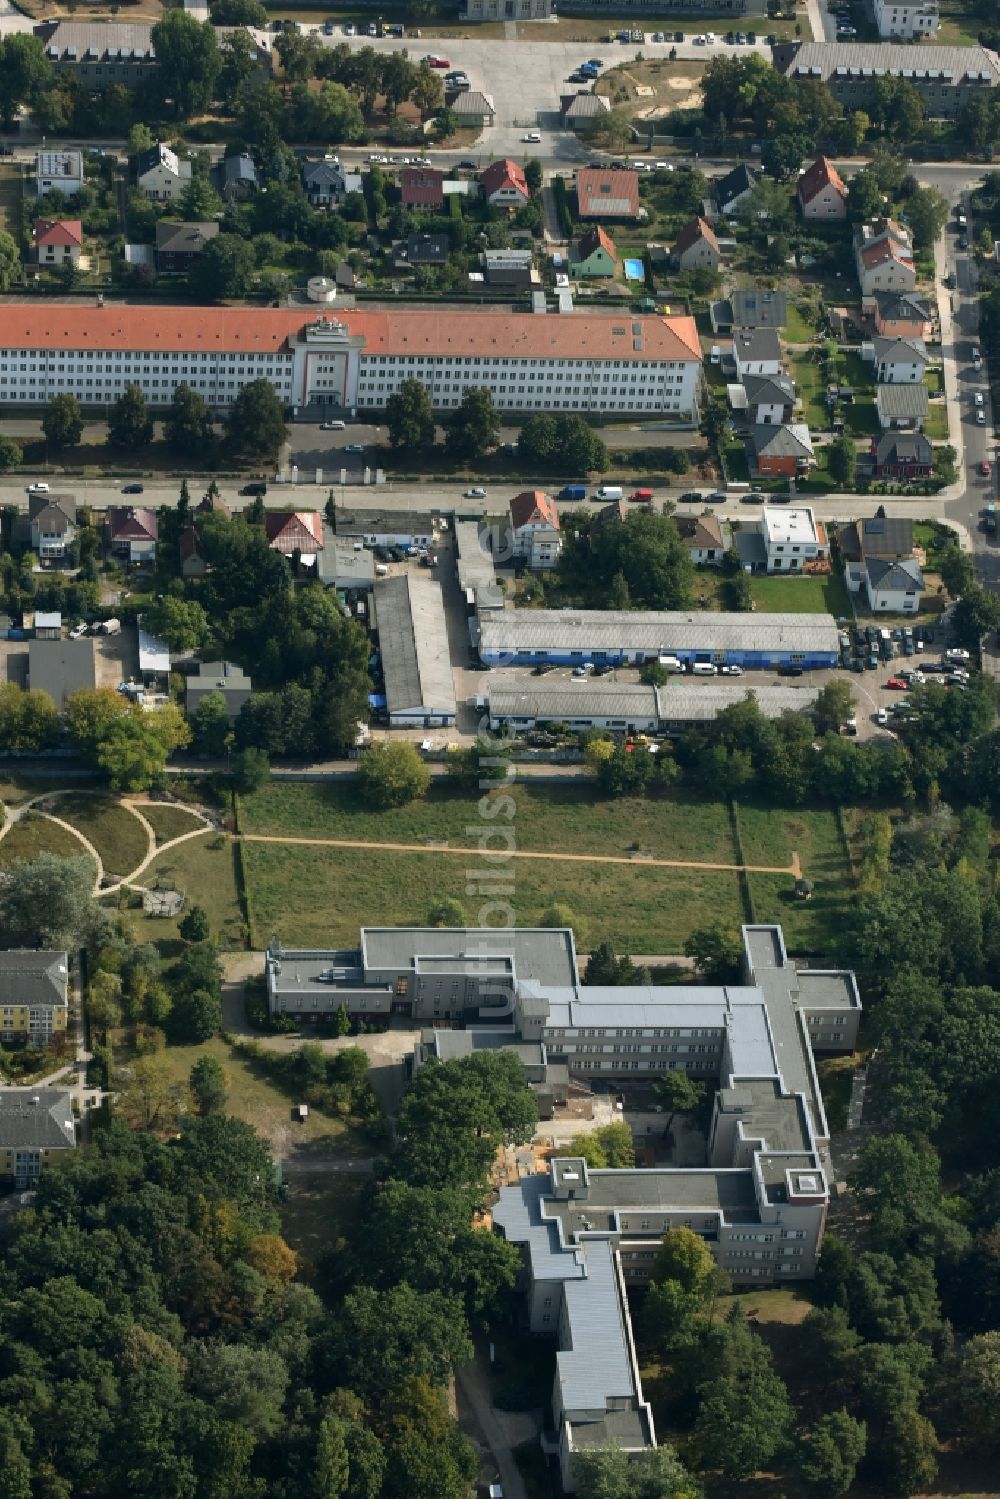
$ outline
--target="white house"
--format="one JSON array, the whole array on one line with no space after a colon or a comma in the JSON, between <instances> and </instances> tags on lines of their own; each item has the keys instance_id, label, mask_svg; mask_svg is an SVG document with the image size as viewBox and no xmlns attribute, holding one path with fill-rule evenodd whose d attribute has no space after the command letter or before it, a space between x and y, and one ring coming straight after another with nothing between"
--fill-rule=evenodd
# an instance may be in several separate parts
<instances>
[{"instance_id":1,"label":"white house","mask_svg":"<svg viewBox=\"0 0 1000 1499\"><path fill-rule=\"evenodd\" d=\"M870 296L877 292L909 292L915 289L917 280L913 257L912 239L908 230L891 219L880 219L871 223L857 226L854 232L855 261L859 282L863 296Z\"/></svg>"},{"instance_id":2,"label":"white house","mask_svg":"<svg viewBox=\"0 0 1000 1499\"><path fill-rule=\"evenodd\" d=\"M512 553L514 557L524 559L531 570L547 570L554 566L562 546L558 508L553 497L539 490L521 492L510 501L510 508Z\"/></svg>"},{"instance_id":3,"label":"white house","mask_svg":"<svg viewBox=\"0 0 1000 1499\"><path fill-rule=\"evenodd\" d=\"M692 562L696 565L720 566L726 550L726 544L719 519L712 515L676 515L674 520L681 537L686 546Z\"/></svg>"},{"instance_id":4,"label":"white house","mask_svg":"<svg viewBox=\"0 0 1000 1499\"><path fill-rule=\"evenodd\" d=\"M878 383L893 384L921 382L930 359L922 339L885 337L876 335L871 344L875 367L875 378Z\"/></svg>"},{"instance_id":5,"label":"white house","mask_svg":"<svg viewBox=\"0 0 1000 1499\"><path fill-rule=\"evenodd\" d=\"M780 338L775 328L739 329L733 336L733 357L738 378L741 382L748 376L778 376L783 370Z\"/></svg>"},{"instance_id":6,"label":"white house","mask_svg":"<svg viewBox=\"0 0 1000 1499\"><path fill-rule=\"evenodd\" d=\"M821 155L800 176L797 188L797 194L803 217L808 220L832 222L845 219L847 215L847 189L835 167L825 156Z\"/></svg>"},{"instance_id":7,"label":"white house","mask_svg":"<svg viewBox=\"0 0 1000 1499\"><path fill-rule=\"evenodd\" d=\"M900 613L918 613L924 584L919 562L913 557L900 561L878 558L867 559L864 571L864 584L870 608L875 612Z\"/></svg>"},{"instance_id":8,"label":"white house","mask_svg":"<svg viewBox=\"0 0 1000 1499\"><path fill-rule=\"evenodd\" d=\"M157 202L172 202L178 200L192 178L192 162L182 158L164 143L158 143L147 151L140 153L136 160L136 179L138 188L147 199Z\"/></svg>"},{"instance_id":9,"label":"white house","mask_svg":"<svg viewBox=\"0 0 1000 1499\"><path fill-rule=\"evenodd\" d=\"M816 519L811 506L789 509L764 506L761 521L761 533L765 549L768 572L791 572L802 571L805 563L827 558L830 552L825 528Z\"/></svg>"},{"instance_id":10,"label":"white house","mask_svg":"<svg viewBox=\"0 0 1000 1499\"><path fill-rule=\"evenodd\" d=\"M851 593L864 592L874 613L918 613L924 584L919 564L913 554L913 521L907 518L888 515L881 509L875 515L851 523L840 530L840 543L845 566L845 580Z\"/></svg>"},{"instance_id":11,"label":"white house","mask_svg":"<svg viewBox=\"0 0 1000 1499\"><path fill-rule=\"evenodd\" d=\"M909 41L933 38L940 26L938 0L873 0L874 17L880 36L885 39Z\"/></svg>"},{"instance_id":12,"label":"white house","mask_svg":"<svg viewBox=\"0 0 1000 1499\"><path fill-rule=\"evenodd\" d=\"M84 176L82 152L76 150L39 151L36 156L35 177L37 194L42 195L51 191L57 191L65 197L74 197L78 195L83 185Z\"/></svg>"},{"instance_id":13,"label":"white house","mask_svg":"<svg viewBox=\"0 0 1000 1499\"><path fill-rule=\"evenodd\" d=\"M778 425L791 421L795 403L795 387L791 379L783 375L748 375L743 382L749 420L752 425Z\"/></svg>"}]
</instances>

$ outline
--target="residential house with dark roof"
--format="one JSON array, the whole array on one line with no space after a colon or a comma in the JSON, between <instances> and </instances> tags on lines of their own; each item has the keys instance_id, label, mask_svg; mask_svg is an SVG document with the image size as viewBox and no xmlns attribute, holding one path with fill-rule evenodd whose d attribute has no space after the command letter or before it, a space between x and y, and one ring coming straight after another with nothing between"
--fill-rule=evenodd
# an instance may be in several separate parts
<instances>
[{"instance_id":1,"label":"residential house with dark roof","mask_svg":"<svg viewBox=\"0 0 1000 1499\"><path fill-rule=\"evenodd\" d=\"M321 159L304 161L302 167L302 180L307 199L313 207L326 207L338 205L346 193L346 178L345 169L335 155L328 154Z\"/></svg>"},{"instance_id":2,"label":"residential house with dark roof","mask_svg":"<svg viewBox=\"0 0 1000 1499\"><path fill-rule=\"evenodd\" d=\"M694 564L720 566L726 549L726 545L720 522L715 515L692 515L684 514L673 516L676 526Z\"/></svg>"},{"instance_id":3,"label":"residential house with dark roof","mask_svg":"<svg viewBox=\"0 0 1000 1499\"><path fill-rule=\"evenodd\" d=\"M37 1086L30 1088L0 1088L0 1177L20 1191L35 1187L41 1172L51 1161L77 1145L71 1095L68 1089Z\"/></svg>"},{"instance_id":4,"label":"residential house with dark roof","mask_svg":"<svg viewBox=\"0 0 1000 1499\"><path fill-rule=\"evenodd\" d=\"M554 566L562 546L558 505L552 496L540 490L522 492L511 499L509 507L511 530L512 554L515 559L523 559L531 570L547 570Z\"/></svg>"},{"instance_id":5,"label":"residential house with dark roof","mask_svg":"<svg viewBox=\"0 0 1000 1499\"><path fill-rule=\"evenodd\" d=\"M596 225L587 231L570 251L568 265L570 276L577 278L609 278L616 274L619 262L614 242L602 226Z\"/></svg>"},{"instance_id":6,"label":"residential house with dark roof","mask_svg":"<svg viewBox=\"0 0 1000 1499\"><path fill-rule=\"evenodd\" d=\"M69 548L76 535L76 501L74 495L50 492L44 495L29 495L27 517L19 517L15 527L16 533L20 534L22 524L26 522L28 543L43 565L60 565L65 563Z\"/></svg>"},{"instance_id":7,"label":"residential house with dark roof","mask_svg":"<svg viewBox=\"0 0 1000 1499\"><path fill-rule=\"evenodd\" d=\"M852 594L864 590L872 612L916 613L919 609L923 585L922 573L914 552L912 519L887 514L881 506L875 515L852 522L841 529L839 540L845 568L845 581Z\"/></svg>"},{"instance_id":8,"label":"residential house with dark roof","mask_svg":"<svg viewBox=\"0 0 1000 1499\"><path fill-rule=\"evenodd\" d=\"M35 160L35 189L38 197L53 191L67 198L78 196L84 181L83 156L79 150L45 150L37 153Z\"/></svg>"},{"instance_id":9,"label":"residential house with dark roof","mask_svg":"<svg viewBox=\"0 0 1000 1499\"><path fill-rule=\"evenodd\" d=\"M630 220L638 217L640 209L638 175L634 170L615 168L588 168L578 168L576 175L576 184L578 203L578 216L583 220Z\"/></svg>"},{"instance_id":10,"label":"residential house with dark roof","mask_svg":"<svg viewBox=\"0 0 1000 1499\"><path fill-rule=\"evenodd\" d=\"M36 260L40 268L57 267L68 261L79 267L83 242L82 222L78 219L40 219L35 222L33 233L33 244Z\"/></svg>"},{"instance_id":11,"label":"residential house with dark roof","mask_svg":"<svg viewBox=\"0 0 1000 1499\"><path fill-rule=\"evenodd\" d=\"M899 430L920 429L928 414L929 408L929 393L926 385L922 382L915 384L879 384L876 388L875 405L882 430L894 429Z\"/></svg>"},{"instance_id":12,"label":"residential house with dark roof","mask_svg":"<svg viewBox=\"0 0 1000 1499\"><path fill-rule=\"evenodd\" d=\"M873 440L871 446L872 470L876 478L888 477L905 480L918 480L931 477L933 470L933 450L930 442L922 432L900 433L890 431Z\"/></svg>"},{"instance_id":13,"label":"residential house with dark roof","mask_svg":"<svg viewBox=\"0 0 1000 1499\"><path fill-rule=\"evenodd\" d=\"M794 477L807 471L814 461L814 450L808 428L805 424L790 423L776 426L762 425L752 429L748 447L752 470L761 477Z\"/></svg>"},{"instance_id":14,"label":"residential house with dark roof","mask_svg":"<svg viewBox=\"0 0 1000 1499\"><path fill-rule=\"evenodd\" d=\"M931 311L928 303L921 295L911 292L879 292L863 299L862 310L873 319L875 333L885 337L896 338L929 339L932 330Z\"/></svg>"},{"instance_id":15,"label":"residential house with dark roof","mask_svg":"<svg viewBox=\"0 0 1000 1499\"><path fill-rule=\"evenodd\" d=\"M821 154L798 178L797 194L801 212L806 220L826 222L843 221L847 215L847 189L842 178L828 158Z\"/></svg>"},{"instance_id":16,"label":"residential house with dark roof","mask_svg":"<svg viewBox=\"0 0 1000 1499\"><path fill-rule=\"evenodd\" d=\"M487 249L481 252L479 259L484 271L487 284L520 288L541 287L541 278L534 264L534 258L532 248L517 249Z\"/></svg>"},{"instance_id":17,"label":"residential house with dark roof","mask_svg":"<svg viewBox=\"0 0 1000 1499\"><path fill-rule=\"evenodd\" d=\"M236 202L247 201L255 195L259 187L256 165L252 156L246 151L225 156L221 162L220 181L221 194L227 202Z\"/></svg>"},{"instance_id":18,"label":"residential house with dark roof","mask_svg":"<svg viewBox=\"0 0 1000 1499\"><path fill-rule=\"evenodd\" d=\"M434 210L441 208L444 201L443 185L445 180L444 172L432 168L409 166L402 169L397 178L403 207L422 208Z\"/></svg>"},{"instance_id":19,"label":"residential house with dark roof","mask_svg":"<svg viewBox=\"0 0 1000 1499\"><path fill-rule=\"evenodd\" d=\"M759 328L734 331L732 350L737 376L741 381L749 375L776 376L783 372L783 356L778 332L772 328Z\"/></svg>"},{"instance_id":20,"label":"residential house with dark roof","mask_svg":"<svg viewBox=\"0 0 1000 1499\"><path fill-rule=\"evenodd\" d=\"M560 97L560 113L563 127L576 131L584 130L592 121L601 118L611 110L610 101L605 97L587 90Z\"/></svg>"},{"instance_id":21,"label":"residential house with dark roof","mask_svg":"<svg viewBox=\"0 0 1000 1499\"><path fill-rule=\"evenodd\" d=\"M759 171L741 163L727 174L715 182L712 189L713 198L719 212L724 215L731 215L750 195L762 177Z\"/></svg>"},{"instance_id":22,"label":"residential house with dark roof","mask_svg":"<svg viewBox=\"0 0 1000 1499\"><path fill-rule=\"evenodd\" d=\"M791 421L795 404L795 388L791 379L783 375L747 375L742 383L746 399L746 412L750 424L756 426L781 425Z\"/></svg>"},{"instance_id":23,"label":"residential house with dark roof","mask_svg":"<svg viewBox=\"0 0 1000 1499\"><path fill-rule=\"evenodd\" d=\"M220 226L217 221L199 221L183 222L160 219L156 225L155 251L157 271L161 273L187 273L206 245L219 234Z\"/></svg>"},{"instance_id":24,"label":"residential house with dark roof","mask_svg":"<svg viewBox=\"0 0 1000 1499\"><path fill-rule=\"evenodd\" d=\"M155 511L149 507L125 505L109 507L106 516L106 531L109 548L114 556L133 565L150 564L155 560L157 539L157 520Z\"/></svg>"},{"instance_id":25,"label":"residential house with dark roof","mask_svg":"<svg viewBox=\"0 0 1000 1499\"><path fill-rule=\"evenodd\" d=\"M269 546L290 559L296 551L304 558L314 558L324 545L322 517L318 511L285 512L284 511L265 511L265 531Z\"/></svg>"},{"instance_id":26,"label":"residential house with dark roof","mask_svg":"<svg viewBox=\"0 0 1000 1499\"><path fill-rule=\"evenodd\" d=\"M787 322L787 298L783 291L753 286L745 288L735 288L730 295L731 316L733 329L784 328Z\"/></svg>"},{"instance_id":27,"label":"residential house with dark roof","mask_svg":"<svg viewBox=\"0 0 1000 1499\"><path fill-rule=\"evenodd\" d=\"M922 339L892 338L876 335L872 341L874 360L875 378L878 383L894 384L922 382L930 360Z\"/></svg>"},{"instance_id":28,"label":"residential house with dark roof","mask_svg":"<svg viewBox=\"0 0 1000 1499\"><path fill-rule=\"evenodd\" d=\"M190 160L182 158L165 143L159 142L148 150L139 154L135 160L136 181L138 190L148 199L155 202L173 202L178 200L192 179L192 164Z\"/></svg>"},{"instance_id":29,"label":"residential house with dark roof","mask_svg":"<svg viewBox=\"0 0 1000 1499\"><path fill-rule=\"evenodd\" d=\"M491 162L479 175L480 188L485 199L491 206L520 208L530 200L530 193L523 168L513 160L506 158Z\"/></svg>"},{"instance_id":30,"label":"residential house with dark roof","mask_svg":"<svg viewBox=\"0 0 1000 1499\"><path fill-rule=\"evenodd\" d=\"M711 271L716 271L721 263L722 257L717 237L712 227L704 217L696 216L682 227L672 248L672 257L678 269L683 270L705 269Z\"/></svg>"},{"instance_id":31,"label":"residential house with dark roof","mask_svg":"<svg viewBox=\"0 0 1000 1499\"><path fill-rule=\"evenodd\" d=\"M495 104L492 96L482 91L471 90L453 95L446 91L446 102L456 116L460 127L476 128L481 130L494 123L496 112Z\"/></svg>"},{"instance_id":32,"label":"residential house with dark roof","mask_svg":"<svg viewBox=\"0 0 1000 1499\"><path fill-rule=\"evenodd\" d=\"M0 952L0 1042L5 1045L25 1043L36 1046L46 1046L54 1035L65 1034L67 1026L69 967L67 951L12 949Z\"/></svg>"},{"instance_id":33,"label":"residential house with dark roof","mask_svg":"<svg viewBox=\"0 0 1000 1499\"><path fill-rule=\"evenodd\" d=\"M252 690L252 681L240 666L227 661L199 662L197 673L187 677L185 687L185 703L188 716L192 715L205 698L214 693L220 693L225 701L227 714L231 722L236 719L243 704L250 697Z\"/></svg>"},{"instance_id":34,"label":"residential house with dark roof","mask_svg":"<svg viewBox=\"0 0 1000 1499\"><path fill-rule=\"evenodd\" d=\"M412 234L405 239L394 243L391 250L392 265L397 269L406 269L419 266L439 266L447 263L451 248L450 237L445 232L432 234Z\"/></svg>"}]
</instances>

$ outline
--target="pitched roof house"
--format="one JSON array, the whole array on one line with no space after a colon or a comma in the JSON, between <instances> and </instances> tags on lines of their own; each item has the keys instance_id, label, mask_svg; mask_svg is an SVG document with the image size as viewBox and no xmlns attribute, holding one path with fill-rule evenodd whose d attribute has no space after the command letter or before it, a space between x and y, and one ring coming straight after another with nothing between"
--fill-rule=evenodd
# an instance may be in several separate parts
<instances>
[{"instance_id":1,"label":"pitched roof house","mask_svg":"<svg viewBox=\"0 0 1000 1499\"><path fill-rule=\"evenodd\" d=\"M135 165L137 186L144 196L152 201L174 201L180 197L192 176L192 164L190 160L180 158L169 146L161 142L136 157Z\"/></svg>"},{"instance_id":2,"label":"pitched roof house","mask_svg":"<svg viewBox=\"0 0 1000 1499\"><path fill-rule=\"evenodd\" d=\"M876 335L872 341L876 381L880 383L914 383L922 381L924 372L930 360L922 339L884 337Z\"/></svg>"},{"instance_id":3,"label":"pitched roof house","mask_svg":"<svg viewBox=\"0 0 1000 1499\"><path fill-rule=\"evenodd\" d=\"M720 264L722 257L718 240L710 224L702 216L696 216L682 227L678 234L672 250L673 259L680 270L701 269L716 270Z\"/></svg>"},{"instance_id":4,"label":"pitched roof house","mask_svg":"<svg viewBox=\"0 0 1000 1499\"><path fill-rule=\"evenodd\" d=\"M480 173L479 182L484 197L492 206L510 206L521 207L530 200L530 193L523 168L511 159L504 158L493 162Z\"/></svg>"},{"instance_id":5,"label":"pitched roof house","mask_svg":"<svg viewBox=\"0 0 1000 1499\"><path fill-rule=\"evenodd\" d=\"M308 201L314 206L326 206L339 203L346 191L346 179L345 170L336 156L329 154L318 160L306 160L302 167L302 182Z\"/></svg>"},{"instance_id":6,"label":"pitched roof house","mask_svg":"<svg viewBox=\"0 0 1000 1499\"><path fill-rule=\"evenodd\" d=\"M916 284L916 273L913 261L912 240L908 230L891 219L884 218L856 226L853 237L857 272L862 294L867 296L880 291L912 291Z\"/></svg>"},{"instance_id":7,"label":"pitched roof house","mask_svg":"<svg viewBox=\"0 0 1000 1499\"><path fill-rule=\"evenodd\" d=\"M258 189L258 180L256 166L252 156L246 151L224 157L221 166L221 188L223 197L228 201L243 201L249 199Z\"/></svg>"},{"instance_id":8,"label":"pitched roof house","mask_svg":"<svg viewBox=\"0 0 1000 1499\"><path fill-rule=\"evenodd\" d=\"M638 175L633 169L603 168L579 168L576 173L576 185L578 201L578 214L581 219L603 220L608 219L635 219L639 213L639 192Z\"/></svg>"},{"instance_id":9,"label":"pitched roof house","mask_svg":"<svg viewBox=\"0 0 1000 1499\"><path fill-rule=\"evenodd\" d=\"M588 91L580 91L573 95L563 95L560 99L560 110L563 127L574 130L581 130L591 121L610 112L611 105L607 98Z\"/></svg>"},{"instance_id":10,"label":"pitched roof house","mask_svg":"<svg viewBox=\"0 0 1000 1499\"><path fill-rule=\"evenodd\" d=\"M27 519L30 544L42 563L63 561L76 532L76 501L72 494L29 495L29 506Z\"/></svg>"},{"instance_id":11,"label":"pitched roof house","mask_svg":"<svg viewBox=\"0 0 1000 1499\"><path fill-rule=\"evenodd\" d=\"M774 328L740 329L733 336L733 357L738 377L742 380L748 375L780 375L783 369L781 343L777 332Z\"/></svg>"},{"instance_id":12,"label":"pitched roof house","mask_svg":"<svg viewBox=\"0 0 1000 1499\"><path fill-rule=\"evenodd\" d=\"M899 433L891 431L872 441L871 450L875 477L889 476L906 480L929 478L933 472L933 452L931 444L924 434L919 432Z\"/></svg>"},{"instance_id":13,"label":"pitched roof house","mask_svg":"<svg viewBox=\"0 0 1000 1499\"><path fill-rule=\"evenodd\" d=\"M617 270L618 258L614 242L601 225L595 225L584 234L570 253L568 263L570 275L578 278L601 277L612 277Z\"/></svg>"},{"instance_id":14,"label":"pitched roof house","mask_svg":"<svg viewBox=\"0 0 1000 1499\"><path fill-rule=\"evenodd\" d=\"M157 270L162 273L183 273L189 270L208 242L219 234L220 227L217 221L198 221L184 222L161 219L156 224L155 236Z\"/></svg>"},{"instance_id":15,"label":"pitched roof house","mask_svg":"<svg viewBox=\"0 0 1000 1499\"><path fill-rule=\"evenodd\" d=\"M67 951L14 949L0 953L0 1040L7 1044L13 1041L26 1041L32 1044L45 1044L56 1032L65 1031L68 1006L69 963Z\"/></svg>"},{"instance_id":16,"label":"pitched roof house","mask_svg":"<svg viewBox=\"0 0 1000 1499\"><path fill-rule=\"evenodd\" d=\"M692 515L684 514L673 517L678 531L689 552L692 561L697 565L720 565L726 549L720 522L717 517L710 515Z\"/></svg>"},{"instance_id":17,"label":"pitched roof house","mask_svg":"<svg viewBox=\"0 0 1000 1499\"><path fill-rule=\"evenodd\" d=\"M534 570L544 570L554 565L561 549L560 523L557 503L552 496L540 490L522 492L511 499L509 507L511 525L513 557L525 560L528 567Z\"/></svg>"},{"instance_id":18,"label":"pitched roof house","mask_svg":"<svg viewBox=\"0 0 1000 1499\"><path fill-rule=\"evenodd\" d=\"M845 219L847 214L847 188L833 164L821 154L799 178L797 191L800 207L806 220L836 221Z\"/></svg>"},{"instance_id":19,"label":"pitched roof house","mask_svg":"<svg viewBox=\"0 0 1000 1499\"><path fill-rule=\"evenodd\" d=\"M34 224L33 237L35 255L39 266L59 265L68 260L75 265L79 265L82 249L82 222L78 220L56 219L40 219Z\"/></svg>"},{"instance_id":20,"label":"pitched roof house","mask_svg":"<svg viewBox=\"0 0 1000 1499\"><path fill-rule=\"evenodd\" d=\"M863 310L872 316L876 333L886 337L927 339L931 332L931 310L925 299L918 294L911 292L878 292L864 301Z\"/></svg>"},{"instance_id":21,"label":"pitched roof house","mask_svg":"<svg viewBox=\"0 0 1000 1499\"><path fill-rule=\"evenodd\" d=\"M265 515L265 531L269 545L289 558L296 550L303 556L315 556L324 546L322 517L318 511L291 512L267 511Z\"/></svg>"},{"instance_id":22,"label":"pitched roof house","mask_svg":"<svg viewBox=\"0 0 1000 1499\"><path fill-rule=\"evenodd\" d=\"M916 383L880 384L876 387L875 406L883 429L893 428L898 429L919 428L928 415L929 407L929 394L926 385L921 381Z\"/></svg>"},{"instance_id":23,"label":"pitched roof house","mask_svg":"<svg viewBox=\"0 0 1000 1499\"><path fill-rule=\"evenodd\" d=\"M392 263L396 268L403 269L413 266L446 264L451 250L450 237L445 233L413 234L406 239L394 243L391 250Z\"/></svg>"},{"instance_id":24,"label":"pitched roof house","mask_svg":"<svg viewBox=\"0 0 1000 1499\"><path fill-rule=\"evenodd\" d=\"M760 180L761 173L741 163L714 184L713 197L720 213L730 215L738 205L748 197Z\"/></svg>"},{"instance_id":25,"label":"pitched roof house","mask_svg":"<svg viewBox=\"0 0 1000 1499\"><path fill-rule=\"evenodd\" d=\"M754 425L780 425L791 420L795 404L795 387L791 379L783 375L747 375L742 382L746 398L746 407L750 423Z\"/></svg>"},{"instance_id":26,"label":"pitched roof house","mask_svg":"<svg viewBox=\"0 0 1000 1499\"><path fill-rule=\"evenodd\" d=\"M755 287L733 289L730 298L730 305L732 316L732 326L737 329L774 328L784 328L787 322L787 298L784 291Z\"/></svg>"},{"instance_id":27,"label":"pitched roof house","mask_svg":"<svg viewBox=\"0 0 1000 1499\"><path fill-rule=\"evenodd\" d=\"M398 181L403 206L436 209L442 206L444 199L443 185L445 178L444 172L431 168L409 166L402 169L399 174Z\"/></svg>"},{"instance_id":28,"label":"pitched roof house","mask_svg":"<svg viewBox=\"0 0 1000 1499\"><path fill-rule=\"evenodd\" d=\"M842 528L840 535L841 549L845 564L845 577L850 592L865 590L871 609L875 612L917 613L924 584L920 567L913 553L913 523L910 519L887 515L881 506L874 516L860 519Z\"/></svg>"},{"instance_id":29,"label":"pitched roof house","mask_svg":"<svg viewBox=\"0 0 1000 1499\"><path fill-rule=\"evenodd\" d=\"M182 578L203 577L207 571L207 563L202 550L200 537L194 524L188 524L180 534L178 547Z\"/></svg>"},{"instance_id":30,"label":"pitched roof house","mask_svg":"<svg viewBox=\"0 0 1000 1499\"><path fill-rule=\"evenodd\" d=\"M38 1086L30 1090L23 1088L0 1088L0 1173L20 1190L36 1185L40 1172L53 1156L75 1147L76 1139L71 1097L68 1089Z\"/></svg>"},{"instance_id":31,"label":"pitched roof house","mask_svg":"<svg viewBox=\"0 0 1000 1499\"><path fill-rule=\"evenodd\" d=\"M133 506L110 506L107 512L106 521L109 548L117 556L131 563L151 562L155 559L157 536L157 520L155 511L149 507Z\"/></svg>"},{"instance_id":32,"label":"pitched roof house","mask_svg":"<svg viewBox=\"0 0 1000 1499\"><path fill-rule=\"evenodd\" d=\"M750 440L750 451L755 471L762 476L779 476L792 477L808 468L814 460L814 451L808 428L805 424L793 423L774 426L764 425L753 428Z\"/></svg>"}]
</instances>

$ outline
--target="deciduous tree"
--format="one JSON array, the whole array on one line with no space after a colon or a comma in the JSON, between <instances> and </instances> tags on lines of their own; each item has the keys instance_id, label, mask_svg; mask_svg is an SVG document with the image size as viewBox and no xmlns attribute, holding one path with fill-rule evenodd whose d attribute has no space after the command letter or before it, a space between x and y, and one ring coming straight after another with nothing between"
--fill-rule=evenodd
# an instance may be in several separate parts
<instances>
[{"instance_id":1,"label":"deciduous tree","mask_svg":"<svg viewBox=\"0 0 1000 1499\"><path fill-rule=\"evenodd\" d=\"M154 424L141 389L137 384L129 384L114 404L108 419L108 441L112 446L133 450L147 445L153 438Z\"/></svg>"},{"instance_id":2,"label":"deciduous tree","mask_svg":"<svg viewBox=\"0 0 1000 1499\"><path fill-rule=\"evenodd\" d=\"M357 778L360 795L366 803L381 810L403 806L426 795L430 784L430 771L416 747L405 741L383 741L364 751L358 763Z\"/></svg>"}]
</instances>

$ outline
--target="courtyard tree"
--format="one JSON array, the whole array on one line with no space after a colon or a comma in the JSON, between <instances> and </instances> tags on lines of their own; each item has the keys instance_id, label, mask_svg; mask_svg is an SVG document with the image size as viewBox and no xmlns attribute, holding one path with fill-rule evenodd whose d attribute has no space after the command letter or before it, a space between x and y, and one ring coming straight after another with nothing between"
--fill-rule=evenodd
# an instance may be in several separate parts
<instances>
[{"instance_id":1,"label":"courtyard tree","mask_svg":"<svg viewBox=\"0 0 1000 1499\"><path fill-rule=\"evenodd\" d=\"M238 234L222 233L208 241L195 259L188 274L189 285L196 297L206 302L213 302L228 298L243 298L249 293L257 268L254 246Z\"/></svg>"},{"instance_id":2,"label":"courtyard tree","mask_svg":"<svg viewBox=\"0 0 1000 1499\"><path fill-rule=\"evenodd\" d=\"M169 446L175 451L186 456L204 457L210 449L214 439L214 430L212 417L201 394L190 387L185 381L175 388L173 398L164 420L164 436Z\"/></svg>"},{"instance_id":3,"label":"courtyard tree","mask_svg":"<svg viewBox=\"0 0 1000 1499\"><path fill-rule=\"evenodd\" d=\"M234 450L249 457L275 459L286 438L285 407L269 380L259 379L246 384L240 391L229 413L227 432L229 442Z\"/></svg>"},{"instance_id":4,"label":"courtyard tree","mask_svg":"<svg viewBox=\"0 0 1000 1499\"><path fill-rule=\"evenodd\" d=\"M47 441L57 448L65 449L79 444L83 431L83 419L79 403L73 394L64 393L53 397L47 405L42 420L42 429Z\"/></svg>"},{"instance_id":5,"label":"courtyard tree","mask_svg":"<svg viewBox=\"0 0 1000 1499\"><path fill-rule=\"evenodd\" d=\"M468 387L464 392L459 407L447 420L446 447L450 456L460 461L471 462L481 458L500 441L501 419L494 406L492 392L488 387Z\"/></svg>"},{"instance_id":6,"label":"courtyard tree","mask_svg":"<svg viewBox=\"0 0 1000 1499\"><path fill-rule=\"evenodd\" d=\"M435 422L429 393L424 383L417 379L406 379L388 398L386 405L386 417L389 440L392 447L417 452L424 451L433 446L435 437Z\"/></svg>"},{"instance_id":7,"label":"courtyard tree","mask_svg":"<svg viewBox=\"0 0 1000 1499\"><path fill-rule=\"evenodd\" d=\"M664 1131L669 1131L677 1113L685 1114L694 1112L699 1106L704 1096L705 1089L704 1084L695 1080L688 1074L679 1070L671 1070L660 1077L655 1084L654 1091L658 1102L668 1113Z\"/></svg>"},{"instance_id":8,"label":"courtyard tree","mask_svg":"<svg viewBox=\"0 0 1000 1499\"><path fill-rule=\"evenodd\" d=\"M825 684L818 693L812 707L812 716L819 736L829 732L839 732L842 727L853 715L855 704L855 697L850 683L844 678L835 678Z\"/></svg>"},{"instance_id":9,"label":"courtyard tree","mask_svg":"<svg viewBox=\"0 0 1000 1499\"><path fill-rule=\"evenodd\" d=\"M152 41L157 62L157 79L162 100L172 102L175 116L179 119L187 119L205 109L210 104L222 61L215 30L210 21L200 21L189 12L182 10L168 10L152 29Z\"/></svg>"}]
</instances>

